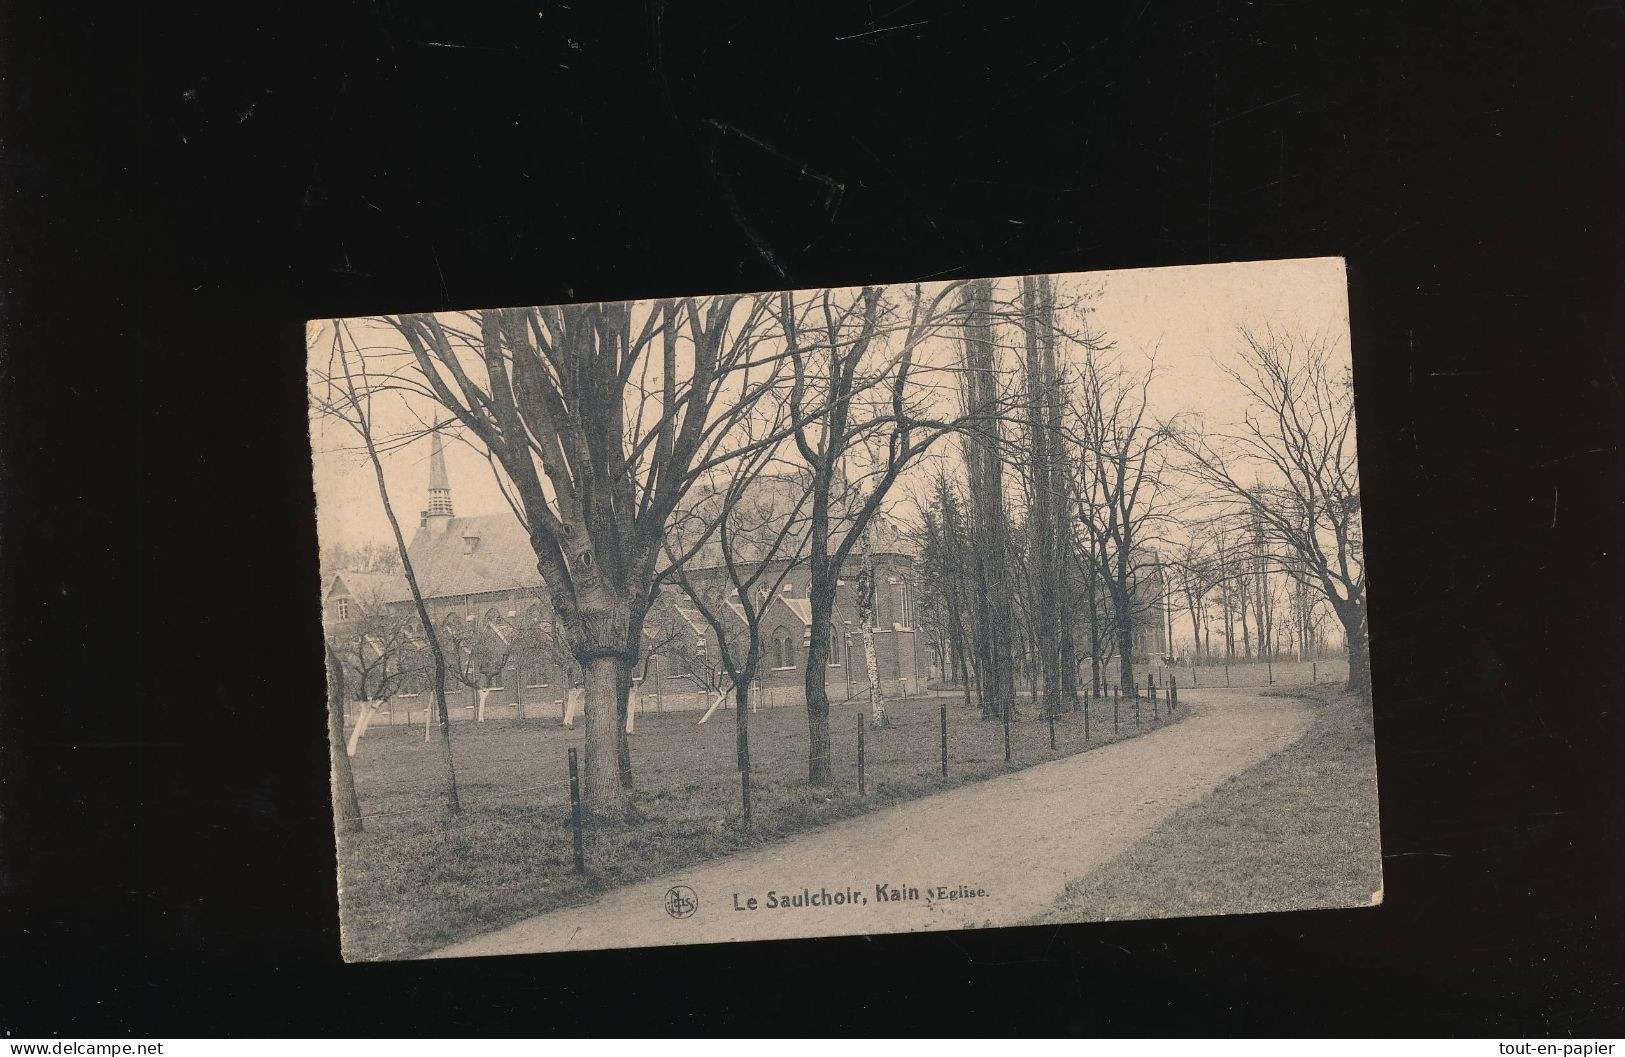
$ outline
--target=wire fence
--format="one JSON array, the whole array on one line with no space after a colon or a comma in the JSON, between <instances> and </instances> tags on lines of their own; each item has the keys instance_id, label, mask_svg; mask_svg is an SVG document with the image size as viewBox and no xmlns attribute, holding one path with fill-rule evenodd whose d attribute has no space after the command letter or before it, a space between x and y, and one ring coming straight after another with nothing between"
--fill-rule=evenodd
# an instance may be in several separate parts
<instances>
[{"instance_id":1,"label":"wire fence","mask_svg":"<svg viewBox=\"0 0 1625 1057\"><path fill-rule=\"evenodd\" d=\"M1096 692L1085 686L1064 713L1040 717L1028 710L1035 702L1019 692L1002 710L1004 762L1011 765L1018 755L1010 731L1016 717L1046 719L1048 750L1058 752L1057 730L1072 724L1071 741L1081 732L1082 743L1070 752L1115 740L1123 728L1152 727L1168 720L1177 706L1177 681L1151 674L1146 686L1135 686L1131 692L1109 685ZM481 782L460 781L463 811L498 810L507 817L522 817L551 812L563 818L571 802L565 798L562 768L557 774L539 758L530 757L529 745L503 763L520 763L519 770L537 770L534 780L494 789ZM963 687L922 687L920 692L888 701L892 716L902 709L917 712L923 707L936 722L928 724L912 722L902 734L930 744L932 769L950 778L950 704L964 699ZM867 694L831 701L831 719L842 714L855 715L856 777L860 798L866 795L871 766L864 752L865 729L872 719ZM447 811L447 797L439 792L387 810L361 812L356 818L365 821ZM388 799L398 794L388 790L366 789L367 798ZM548 725L537 730L580 736L579 730ZM575 754L576 747L551 744L546 753ZM589 825L579 811L568 810L572 825ZM838 739L832 747L837 754L850 752L846 739ZM413 768L421 780L435 774L434 767ZM1029 731L1025 740L1028 757L1036 741ZM452 740L459 751L466 751L467 739ZM459 771L473 761L466 758L457 762ZM521 797L526 803L502 802L509 797ZM357 780L358 795L370 783ZM1037 758L1022 759L1022 765L1041 761ZM720 736L732 736L725 725ZM741 791L748 796L748 784Z\"/></svg>"},{"instance_id":2,"label":"wire fence","mask_svg":"<svg viewBox=\"0 0 1625 1057\"><path fill-rule=\"evenodd\" d=\"M1172 665L1137 663L1134 671L1154 673L1163 684L1173 677L1188 689L1245 689L1340 683L1348 679L1347 657L1330 656L1323 658L1213 661ZM636 716L674 712L704 712L715 706L722 712L734 708L732 692L704 688L695 677L680 674L640 680L636 685L632 705ZM486 719L564 720L568 710L564 693L545 687L530 687L516 693L494 686L484 709ZM377 706L365 729L431 724L432 695L401 695ZM805 706L803 686L756 682L748 695L751 711ZM962 697L966 689L956 684L934 684L915 675L887 681L882 692L891 697ZM478 701L448 701L448 718L455 723L481 721ZM830 686L832 703L868 701L867 686ZM1098 683L1084 672L1079 685L1113 685L1120 681L1114 666L1106 666ZM347 708L347 729L354 729L364 709L354 701Z\"/></svg>"},{"instance_id":3,"label":"wire fence","mask_svg":"<svg viewBox=\"0 0 1625 1057\"><path fill-rule=\"evenodd\" d=\"M1043 697L1035 699L1030 689L1020 689L1002 710L1003 746L1005 764L1013 763L1012 721L1016 715L1047 720L1049 750L1057 751L1057 728L1078 727L1068 735L1075 741L1080 730L1084 749L1110 734L1113 740L1125 730L1161 725L1178 710L1180 691L1301 686L1338 683L1348 678L1345 658L1138 666L1146 682L1126 685L1104 678L1097 687L1083 683L1065 713L1036 716ZM569 804L560 775L539 774L524 784L492 789L479 782L465 784L463 797L514 818L551 812L563 817ZM966 689L958 685L927 685L912 679L898 682L889 708L927 708L937 722L926 725L913 722L914 737L930 740L932 749L940 749L940 772L944 780L950 776L949 704L966 699ZM872 766L864 753L864 730L870 714L867 687L861 693L831 700L831 718L855 710L856 779L860 797L865 795ZM674 694L639 696L639 715L693 713L716 703L716 693L690 690ZM360 813L361 821L445 811L447 798L442 793L386 810ZM803 703L800 687L753 688L751 712ZM427 706L416 709L377 711L372 725L385 727L414 721L405 717L427 717ZM536 702L527 702L504 717L488 701L487 718L552 719L548 714L537 715ZM581 811L568 811L573 825L583 825ZM477 705L456 708L472 720ZM559 699L554 715L562 717L566 703ZM504 798L517 796L529 803L502 802ZM560 727L545 723L539 730L561 731ZM748 798L748 776L741 792ZM541 762L535 759L523 771Z\"/></svg>"}]
</instances>

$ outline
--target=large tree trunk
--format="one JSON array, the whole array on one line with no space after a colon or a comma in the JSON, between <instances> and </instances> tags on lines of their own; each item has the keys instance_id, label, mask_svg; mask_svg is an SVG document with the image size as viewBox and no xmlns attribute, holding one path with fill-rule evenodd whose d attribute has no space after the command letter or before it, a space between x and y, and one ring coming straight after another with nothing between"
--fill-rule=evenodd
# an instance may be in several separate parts
<instances>
[{"instance_id":1,"label":"large tree trunk","mask_svg":"<svg viewBox=\"0 0 1625 1057\"><path fill-rule=\"evenodd\" d=\"M326 652L329 692L328 696L332 794L336 829L344 833L361 833L363 829L350 761L346 746L344 711L345 706L343 666L329 644Z\"/></svg>"},{"instance_id":2,"label":"large tree trunk","mask_svg":"<svg viewBox=\"0 0 1625 1057\"><path fill-rule=\"evenodd\" d=\"M756 675L760 657L759 643L753 641L748 653L747 664L734 686L736 727L736 765L741 778L741 817L746 829L751 826L750 780L751 768L749 737L750 686Z\"/></svg>"},{"instance_id":3,"label":"large tree trunk","mask_svg":"<svg viewBox=\"0 0 1625 1057\"><path fill-rule=\"evenodd\" d=\"M957 656L956 662L963 693L964 705L968 708L973 705L971 688L972 678L972 670L969 656L962 641L960 649L956 650Z\"/></svg>"},{"instance_id":4,"label":"large tree trunk","mask_svg":"<svg viewBox=\"0 0 1625 1057\"><path fill-rule=\"evenodd\" d=\"M1238 602L1243 648L1243 659L1251 659L1253 655L1251 634L1249 629L1248 610L1249 604L1246 577L1238 578Z\"/></svg>"},{"instance_id":5,"label":"large tree trunk","mask_svg":"<svg viewBox=\"0 0 1625 1057\"><path fill-rule=\"evenodd\" d=\"M616 818L622 816L630 801L630 791L621 784L620 775L617 729L625 730L618 703L622 684L630 682L630 669L623 654L603 653L582 659L584 682L583 705L586 723L582 795L584 809L597 818Z\"/></svg>"},{"instance_id":6,"label":"large tree trunk","mask_svg":"<svg viewBox=\"0 0 1625 1057\"><path fill-rule=\"evenodd\" d=\"M622 676L617 687L616 708L616 734L617 778L622 788L629 791L633 789L633 773L630 752L630 743L626 730L632 680L632 669L635 662L635 654L629 655L622 669Z\"/></svg>"},{"instance_id":7,"label":"large tree trunk","mask_svg":"<svg viewBox=\"0 0 1625 1057\"><path fill-rule=\"evenodd\" d=\"M1034 707L1038 706L1037 679L1043 678L1043 714L1056 716L1060 711L1061 692L1059 667L1058 614L1060 600L1056 589L1063 578L1058 558L1057 509L1059 485L1050 447L1059 440L1051 434L1052 423L1047 404L1053 403L1058 382L1054 379L1053 334L1048 315L1051 304L1047 277L1030 276L1022 278L1026 362L1028 471L1030 500L1027 521L1029 547L1031 604L1032 672Z\"/></svg>"},{"instance_id":8,"label":"large tree trunk","mask_svg":"<svg viewBox=\"0 0 1625 1057\"><path fill-rule=\"evenodd\" d=\"M1134 672L1134 624L1136 600L1131 579L1130 563L1133 550L1133 539L1125 526L1117 555L1111 594L1117 617L1120 682L1125 692L1138 693Z\"/></svg>"},{"instance_id":9,"label":"large tree trunk","mask_svg":"<svg viewBox=\"0 0 1625 1057\"><path fill-rule=\"evenodd\" d=\"M1098 566L1096 566L1095 544L1091 540L1090 549L1090 569L1087 592L1087 602L1089 610L1090 632L1091 687L1093 695L1099 697L1103 684L1103 673L1102 642L1099 600Z\"/></svg>"},{"instance_id":10,"label":"large tree trunk","mask_svg":"<svg viewBox=\"0 0 1625 1057\"><path fill-rule=\"evenodd\" d=\"M1346 689L1361 694L1369 699L1370 685L1368 646L1368 632L1364 605L1361 600L1345 603L1335 604L1334 609L1344 628L1347 644L1349 672Z\"/></svg>"},{"instance_id":11,"label":"large tree trunk","mask_svg":"<svg viewBox=\"0 0 1625 1057\"><path fill-rule=\"evenodd\" d=\"M976 696L980 714L984 717L1000 714L993 700L995 692L993 685L995 666L992 655L992 634L989 616L990 599L985 566L985 557L978 548L973 547L972 556L976 579L974 626L976 681Z\"/></svg>"},{"instance_id":12,"label":"large tree trunk","mask_svg":"<svg viewBox=\"0 0 1625 1057\"><path fill-rule=\"evenodd\" d=\"M1255 625L1258 643L1258 655L1262 660L1271 657L1273 644L1270 624L1269 601L1267 597L1268 579L1260 558L1260 565L1255 577L1253 588L1255 611Z\"/></svg>"},{"instance_id":13,"label":"large tree trunk","mask_svg":"<svg viewBox=\"0 0 1625 1057\"><path fill-rule=\"evenodd\" d=\"M1234 624L1229 587L1227 586L1221 593L1221 600L1226 653L1227 662L1235 660Z\"/></svg>"},{"instance_id":14,"label":"large tree trunk","mask_svg":"<svg viewBox=\"0 0 1625 1057\"><path fill-rule=\"evenodd\" d=\"M626 660L623 680L617 691L617 764L619 781L623 788L630 791L633 787L633 771L630 750L630 742L626 732L630 696L633 680L633 670L641 653L643 628L647 612L647 606L634 607L628 621Z\"/></svg>"},{"instance_id":15,"label":"large tree trunk","mask_svg":"<svg viewBox=\"0 0 1625 1057\"><path fill-rule=\"evenodd\" d=\"M811 616L810 640L804 677L804 695L806 703L809 737L808 775L810 785L825 786L832 784L830 727L829 718L830 706L826 687L828 654L835 590L835 577L827 558L827 540L820 536L819 518L815 499L813 551L809 589ZM827 520L822 530L827 532Z\"/></svg>"},{"instance_id":16,"label":"large tree trunk","mask_svg":"<svg viewBox=\"0 0 1625 1057\"><path fill-rule=\"evenodd\" d=\"M1077 685L1077 663L1070 611L1065 611L1063 615L1060 636L1058 666L1061 683L1061 691L1065 706L1069 709L1076 705L1078 700Z\"/></svg>"},{"instance_id":17,"label":"large tree trunk","mask_svg":"<svg viewBox=\"0 0 1625 1057\"><path fill-rule=\"evenodd\" d=\"M974 279L963 288L962 299L966 321L962 326L969 409L979 418L974 431L966 438L965 457L971 486L967 534L975 561L978 597L978 667L985 670L979 679L983 691L980 703L982 715L991 718L1002 716L1015 694L1014 598L1006 547L1010 527L1004 512L1002 462L998 448L998 370L992 326L992 281Z\"/></svg>"},{"instance_id":18,"label":"large tree trunk","mask_svg":"<svg viewBox=\"0 0 1625 1057\"><path fill-rule=\"evenodd\" d=\"M1134 672L1134 641L1132 616L1127 605L1123 605L1118 622L1119 680L1124 692L1137 694L1138 690Z\"/></svg>"}]
</instances>

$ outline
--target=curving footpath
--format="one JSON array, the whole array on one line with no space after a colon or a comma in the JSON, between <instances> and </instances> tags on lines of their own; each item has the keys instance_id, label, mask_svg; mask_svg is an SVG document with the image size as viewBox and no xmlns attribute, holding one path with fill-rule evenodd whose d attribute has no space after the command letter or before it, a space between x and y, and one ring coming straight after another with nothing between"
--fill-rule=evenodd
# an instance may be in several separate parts
<instances>
[{"instance_id":1,"label":"curving footpath","mask_svg":"<svg viewBox=\"0 0 1625 1057\"><path fill-rule=\"evenodd\" d=\"M1112 860L1158 828L1172 812L1202 799L1227 779L1293 744L1307 732L1310 717L1304 702L1238 690L1183 690L1197 714L1145 735L842 822L659 879L613 890L591 904L546 913L424 955L436 958L852 934L969 928L1022 923L1050 908L1067 884Z\"/></svg>"}]
</instances>

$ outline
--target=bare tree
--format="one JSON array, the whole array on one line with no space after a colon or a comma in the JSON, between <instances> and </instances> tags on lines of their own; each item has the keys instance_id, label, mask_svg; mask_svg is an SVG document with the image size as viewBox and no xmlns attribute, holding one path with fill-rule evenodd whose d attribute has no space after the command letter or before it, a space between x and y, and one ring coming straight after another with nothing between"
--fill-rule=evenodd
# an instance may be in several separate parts
<instances>
[{"instance_id":1,"label":"bare tree","mask_svg":"<svg viewBox=\"0 0 1625 1057\"><path fill-rule=\"evenodd\" d=\"M1206 621L1207 598L1215 583L1214 560L1210 552L1204 548L1199 535L1193 532L1190 538L1177 549L1170 565L1172 583L1183 601L1191 628L1193 658L1203 656L1203 631Z\"/></svg>"},{"instance_id":2,"label":"bare tree","mask_svg":"<svg viewBox=\"0 0 1625 1057\"><path fill-rule=\"evenodd\" d=\"M944 422L929 403L929 372L915 363L917 348L949 324L955 283L929 293L917 284L903 294L903 306L893 304L882 289L868 286L856 291L821 290L800 297L787 291L778 295L778 318L796 374L790 394L790 428L796 449L810 474L808 563L810 582L811 635L804 682L809 732L809 782L817 786L831 783L829 708L826 679L836 587L844 564L864 537L897 477L938 439L957 428L957 422Z\"/></svg>"},{"instance_id":3,"label":"bare tree","mask_svg":"<svg viewBox=\"0 0 1625 1057\"><path fill-rule=\"evenodd\" d=\"M1258 645L1258 656L1262 659L1274 658L1275 642L1274 633L1275 594L1273 580L1273 559L1258 516L1254 511L1251 521L1249 547L1252 552L1251 593L1255 609L1255 627Z\"/></svg>"},{"instance_id":4,"label":"bare tree","mask_svg":"<svg viewBox=\"0 0 1625 1057\"><path fill-rule=\"evenodd\" d=\"M406 684L422 674L417 642L408 623L376 590L353 599L356 615L333 629L329 644L345 666L348 690L355 700L387 702Z\"/></svg>"},{"instance_id":5,"label":"bare tree","mask_svg":"<svg viewBox=\"0 0 1625 1057\"><path fill-rule=\"evenodd\" d=\"M365 360L361 360L362 381L358 383L341 321L333 320L332 356L328 370L312 385L312 394L319 411L349 426L360 438L372 468L381 504L391 529L401 566L432 658L433 688L439 732L440 755L446 774L447 810L454 817L462 812L452 753L450 724L445 695L446 666L387 487L375 437L372 404L374 389L365 375Z\"/></svg>"},{"instance_id":6,"label":"bare tree","mask_svg":"<svg viewBox=\"0 0 1625 1057\"><path fill-rule=\"evenodd\" d=\"M1148 392L1153 370L1134 375L1093 347L1087 350L1074 403L1078 457L1073 482L1080 522L1088 536L1089 552L1107 596L1115 632L1120 684L1126 692L1136 692L1134 629L1161 598L1160 584L1154 597L1145 590L1159 568L1154 548L1165 513L1160 506L1171 431L1150 417Z\"/></svg>"},{"instance_id":7,"label":"bare tree","mask_svg":"<svg viewBox=\"0 0 1625 1057\"><path fill-rule=\"evenodd\" d=\"M1250 654L1250 637L1246 620L1247 607L1246 592L1251 562L1246 539L1229 519L1221 517L1214 520L1208 531L1213 557L1213 589L1217 594L1224 635L1226 659L1232 661L1244 659ZM1236 640L1239 629L1241 649Z\"/></svg>"},{"instance_id":8,"label":"bare tree","mask_svg":"<svg viewBox=\"0 0 1625 1057\"><path fill-rule=\"evenodd\" d=\"M448 671L460 684L476 692L480 715L483 719L483 704L490 691L498 686L521 642L516 621L492 605L482 614L460 615L454 612L445 615L439 628L442 649L448 660Z\"/></svg>"},{"instance_id":9,"label":"bare tree","mask_svg":"<svg viewBox=\"0 0 1625 1057\"><path fill-rule=\"evenodd\" d=\"M1324 336L1304 337L1266 329L1260 332L1241 327L1242 365L1228 370L1251 400L1242 422L1230 432L1211 437L1191 430L1178 433L1191 475L1211 489L1216 502L1248 518L1286 576L1325 599L1344 628L1349 656L1348 689L1368 693L1366 586L1355 441L1352 383L1347 371L1337 372L1332 362L1330 340Z\"/></svg>"},{"instance_id":10,"label":"bare tree","mask_svg":"<svg viewBox=\"0 0 1625 1057\"><path fill-rule=\"evenodd\" d=\"M692 679L698 688L708 695L721 695L731 690L733 685L723 658L707 634L709 629L704 617L692 607L678 603L671 606L667 614L669 625L664 636L666 643L661 655L666 662L665 670ZM726 589L719 586L712 590L718 596L717 603Z\"/></svg>"},{"instance_id":11,"label":"bare tree","mask_svg":"<svg viewBox=\"0 0 1625 1057\"><path fill-rule=\"evenodd\" d=\"M734 425L756 400L779 384L773 357L755 358L768 336L765 297L721 296L662 301L493 310L455 316L403 315L386 320L405 340L424 390L472 432L500 469L499 482L527 532L554 611L583 673L587 722L583 800L591 814L619 814L629 802L632 763L623 728L632 675L642 647L644 621L658 591L657 566L670 515L700 476L739 453L726 448Z\"/></svg>"},{"instance_id":12,"label":"bare tree","mask_svg":"<svg viewBox=\"0 0 1625 1057\"><path fill-rule=\"evenodd\" d=\"M1014 702L1015 614L1014 587L1009 550L1010 526L1005 504L1003 434L999 412L1003 401L998 389L999 360L994 334L993 284L989 279L965 283L961 297L963 320L960 333L965 381L963 389L966 413L976 425L965 433L962 449L969 485L967 535L976 593L976 622L975 647L979 707L984 718L1000 717Z\"/></svg>"},{"instance_id":13,"label":"bare tree","mask_svg":"<svg viewBox=\"0 0 1625 1057\"><path fill-rule=\"evenodd\" d=\"M922 504L923 530L920 543L920 569L922 584L920 607L933 627L942 652L944 681L962 686L967 707L971 704L970 626L975 622L974 591L967 568L969 544L966 538L962 503L944 471L939 469L933 480L929 500Z\"/></svg>"},{"instance_id":14,"label":"bare tree","mask_svg":"<svg viewBox=\"0 0 1625 1057\"><path fill-rule=\"evenodd\" d=\"M329 695L328 699L331 781L336 830L343 833L358 833L363 831L364 826L354 785L353 775L346 747L344 711L345 707L345 690L344 667L329 641L326 651Z\"/></svg>"},{"instance_id":15,"label":"bare tree","mask_svg":"<svg viewBox=\"0 0 1625 1057\"><path fill-rule=\"evenodd\" d=\"M1050 276L1023 277L1021 325L1025 340L1024 372L1026 380L1026 460L1023 468L1027 495L1026 539L1029 588L1032 596L1028 609L1037 668L1043 679L1045 714L1057 715L1074 700L1076 667L1073 646L1069 568L1073 535L1071 492L1066 475L1062 422L1063 386L1056 355L1057 330L1055 298Z\"/></svg>"},{"instance_id":16,"label":"bare tree","mask_svg":"<svg viewBox=\"0 0 1625 1057\"><path fill-rule=\"evenodd\" d=\"M751 685L757 678L764 653L763 623L788 574L797 565L808 540L805 512L810 490L811 475L767 476L763 472L772 464L771 449L761 448L735 461L725 482L694 505L672 534L678 538L714 539L715 547L698 549L715 556L722 583L705 583L689 567L688 556L678 554L669 540L667 545L671 574L716 638L718 663L726 675L734 696L737 764L741 779L742 818L747 829L751 824L749 718Z\"/></svg>"}]
</instances>

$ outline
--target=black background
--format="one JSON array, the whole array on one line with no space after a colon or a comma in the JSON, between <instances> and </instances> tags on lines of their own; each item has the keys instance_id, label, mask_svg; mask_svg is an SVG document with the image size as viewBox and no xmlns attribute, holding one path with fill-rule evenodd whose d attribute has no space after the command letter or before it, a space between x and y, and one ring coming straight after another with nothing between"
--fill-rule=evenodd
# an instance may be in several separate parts
<instances>
[{"instance_id":1,"label":"black background","mask_svg":"<svg viewBox=\"0 0 1625 1057\"><path fill-rule=\"evenodd\" d=\"M743 1033L1212 1034L1620 1034L1622 1020L1621 673L1620 341L1625 131L1619 3L1468 3L1377 11L1321 4L995 4L479 5L382 1L89 10L17 1L4 10L4 459L0 890L0 1031L31 1035ZM1387 899L1382 909L346 968L338 957L301 321L314 316L1313 255L1348 257L1360 419Z\"/></svg>"}]
</instances>

